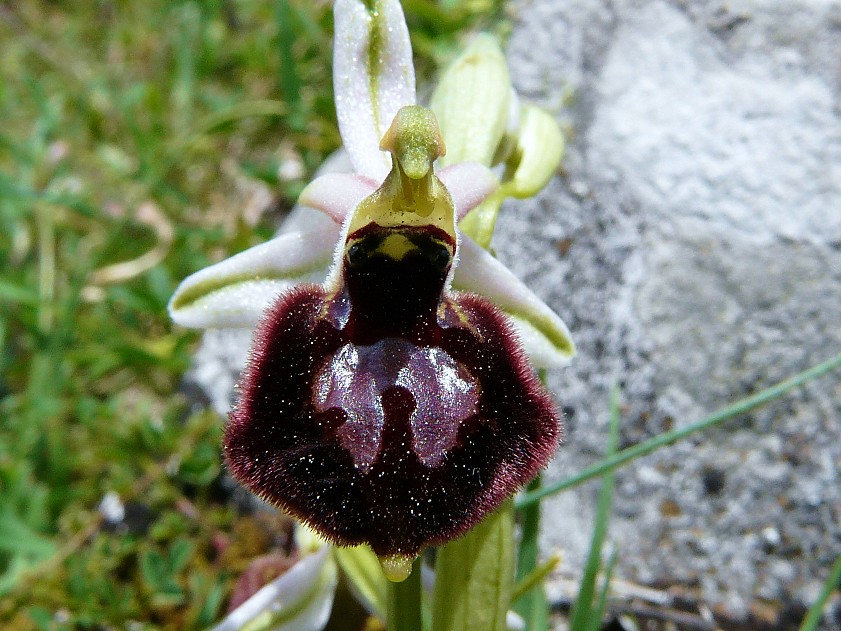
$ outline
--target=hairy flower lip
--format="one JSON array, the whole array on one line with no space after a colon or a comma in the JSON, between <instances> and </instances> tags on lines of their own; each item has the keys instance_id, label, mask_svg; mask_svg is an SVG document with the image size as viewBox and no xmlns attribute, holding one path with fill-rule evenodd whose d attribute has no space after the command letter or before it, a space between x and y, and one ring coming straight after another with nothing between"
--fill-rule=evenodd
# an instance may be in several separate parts
<instances>
[{"instance_id":1,"label":"hairy flower lip","mask_svg":"<svg viewBox=\"0 0 841 631\"><path fill-rule=\"evenodd\" d=\"M409 559L426 546L443 543L468 530L546 465L558 442L561 423L551 399L535 375L506 317L485 299L448 289L458 244L453 197L432 171L432 162L442 151L434 115L415 106L399 110L383 144L393 152L393 167L380 186L357 204L345 219L331 274L323 285L300 285L275 301L258 327L250 361L240 385L241 398L230 416L224 438L226 461L232 474L255 493L293 514L337 545L368 544L381 559Z\"/></svg>"},{"instance_id":2,"label":"hairy flower lip","mask_svg":"<svg viewBox=\"0 0 841 631\"><path fill-rule=\"evenodd\" d=\"M426 400L440 395L438 388L426 393L387 386L380 389L384 413L380 439L367 428L346 438L350 443L335 440L335 432L346 425L343 409L329 406L319 413L312 399L314 374L323 370L324 360L344 345L342 333L318 318L325 290L314 286L298 288L278 301L257 332L255 352L241 383L242 397L225 432L225 458L233 475L263 498L286 509L341 546L369 543L378 555L415 555L425 546L443 543L466 531L547 464L561 435L554 406L529 366L505 319L486 300L465 294L456 297L454 306L467 317L467 325L443 329L442 350L468 369L478 381L480 409L466 420L449 420L460 428L452 448L445 450L442 442L427 466L411 445L417 443L408 421L414 408L405 395ZM373 390L355 397L371 409L377 406ZM372 441L381 445L375 455L366 455ZM348 448L361 450L355 458ZM288 348L299 349L292 358Z\"/></svg>"}]
</instances>

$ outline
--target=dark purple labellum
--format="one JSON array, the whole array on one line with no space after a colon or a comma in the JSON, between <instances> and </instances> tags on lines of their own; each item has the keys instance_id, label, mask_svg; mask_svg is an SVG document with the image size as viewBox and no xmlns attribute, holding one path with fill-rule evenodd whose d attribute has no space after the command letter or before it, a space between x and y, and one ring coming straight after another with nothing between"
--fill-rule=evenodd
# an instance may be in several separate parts
<instances>
[{"instance_id":1,"label":"dark purple labellum","mask_svg":"<svg viewBox=\"0 0 841 631\"><path fill-rule=\"evenodd\" d=\"M348 237L341 290L331 295L321 286L300 286L279 298L258 328L249 364L241 384L242 395L225 431L226 460L234 476L258 495L296 516L338 545L369 543L377 555L415 555L423 546L441 544L465 532L530 479L548 462L560 438L560 423L553 404L531 368L505 317L492 304L474 295L443 291L455 244L445 233L432 227L385 228L372 224Z\"/></svg>"}]
</instances>

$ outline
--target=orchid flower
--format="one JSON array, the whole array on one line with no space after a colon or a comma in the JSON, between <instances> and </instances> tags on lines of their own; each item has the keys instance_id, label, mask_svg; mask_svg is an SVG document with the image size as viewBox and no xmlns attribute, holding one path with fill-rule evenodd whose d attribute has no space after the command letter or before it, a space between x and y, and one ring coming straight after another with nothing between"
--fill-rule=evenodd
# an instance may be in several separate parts
<instances>
[{"instance_id":1,"label":"orchid flower","mask_svg":"<svg viewBox=\"0 0 841 631\"><path fill-rule=\"evenodd\" d=\"M495 100L491 133L475 127L484 114L462 124L451 102L439 98L441 121L432 110L416 105L411 45L398 0L335 0L334 80L339 128L354 172L322 174L301 193L298 220L274 239L190 276L179 286L169 305L174 322L198 328L256 327L253 346L225 435L225 457L232 474L257 495L291 513L337 546L369 544L391 580L405 579L413 560L426 545L440 545L464 533L529 480L548 462L561 436L560 417L532 368L565 365L575 350L562 320L495 258L457 227L471 211L493 217L504 195L522 196L545 183L560 157L535 162L547 117L520 107L507 81ZM452 137L460 160L437 171ZM502 187L489 167L495 159L505 163Z\"/></svg>"}]
</instances>

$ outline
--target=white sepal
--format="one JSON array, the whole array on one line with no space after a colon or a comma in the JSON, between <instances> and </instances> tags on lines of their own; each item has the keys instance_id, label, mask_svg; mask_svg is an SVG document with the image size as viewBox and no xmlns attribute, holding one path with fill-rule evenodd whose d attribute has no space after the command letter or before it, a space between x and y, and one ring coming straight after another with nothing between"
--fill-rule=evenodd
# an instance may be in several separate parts
<instances>
[{"instance_id":1,"label":"white sepal","mask_svg":"<svg viewBox=\"0 0 841 631\"><path fill-rule=\"evenodd\" d=\"M218 624L212 631L238 631L245 628L256 631L320 631L326 624L331 612L338 574L335 562L331 556L329 546L325 546L313 554L305 556L287 572L261 589Z\"/></svg>"},{"instance_id":2,"label":"white sepal","mask_svg":"<svg viewBox=\"0 0 841 631\"><path fill-rule=\"evenodd\" d=\"M357 174L382 182L392 165L388 153L379 150L379 143L401 106L415 103L415 80L410 39L399 0L336 0L334 7L335 36L333 70L338 123L345 148Z\"/></svg>"},{"instance_id":3,"label":"white sepal","mask_svg":"<svg viewBox=\"0 0 841 631\"><path fill-rule=\"evenodd\" d=\"M485 297L509 315L517 328L524 348L535 366L539 368L551 368L567 365L576 352L568 329L559 316L498 260L465 235L461 236L459 251L459 262L453 278L453 289L473 292Z\"/></svg>"},{"instance_id":4,"label":"white sepal","mask_svg":"<svg viewBox=\"0 0 841 631\"><path fill-rule=\"evenodd\" d=\"M265 310L279 294L294 285L305 282L318 282L323 279L331 263L340 227L331 221L313 231L284 233L265 243L253 247L221 262L192 274L180 284L169 303L169 312L174 322L183 326L195 328L231 328L255 326Z\"/></svg>"},{"instance_id":5,"label":"white sepal","mask_svg":"<svg viewBox=\"0 0 841 631\"><path fill-rule=\"evenodd\" d=\"M319 177L306 186L299 197L299 203L312 208L318 209L330 217L336 224L342 224L349 213L365 198L377 189L378 184L372 180L357 175L346 173L328 173Z\"/></svg>"}]
</instances>

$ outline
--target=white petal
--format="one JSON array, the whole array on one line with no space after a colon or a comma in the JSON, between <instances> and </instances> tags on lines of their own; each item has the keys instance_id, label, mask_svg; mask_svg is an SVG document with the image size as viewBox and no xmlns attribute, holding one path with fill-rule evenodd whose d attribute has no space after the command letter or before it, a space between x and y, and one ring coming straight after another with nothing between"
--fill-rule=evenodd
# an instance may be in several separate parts
<instances>
[{"instance_id":1,"label":"white petal","mask_svg":"<svg viewBox=\"0 0 841 631\"><path fill-rule=\"evenodd\" d=\"M261 628L270 628L276 631L320 631L326 623L331 611L337 580L337 571L335 563L331 556L329 547L325 546L316 553L304 557L287 572L262 588L215 627L212 631L237 631L248 623Z\"/></svg>"},{"instance_id":2,"label":"white petal","mask_svg":"<svg viewBox=\"0 0 841 631\"><path fill-rule=\"evenodd\" d=\"M548 368L566 365L575 353L574 346L569 331L560 317L556 314L504 265L468 237L462 234L459 252L459 260L454 274L453 285L455 289L477 293L487 298L508 314L516 326L525 350L536 367Z\"/></svg>"},{"instance_id":3,"label":"white petal","mask_svg":"<svg viewBox=\"0 0 841 631\"><path fill-rule=\"evenodd\" d=\"M437 173L438 178L442 181L450 193L454 203L458 220L462 219L468 212L477 206L496 190L499 186L499 182L491 170L477 162L462 162L446 167Z\"/></svg>"},{"instance_id":4,"label":"white petal","mask_svg":"<svg viewBox=\"0 0 841 631\"><path fill-rule=\"evenodd\" d=\"M191 275L179 285L169 304L170 314L174 322L183 326L198 328L229 328L254 326L264 311L279 294L293 285L303 282L321 282L328 271L341 227L331 222L327 230L322 227L312 231L286 233Z\"/></svg>"},{"instance_id":5,"label":"white petal","mask_svg":"<svg viewBox=\"0 0 841 631\"><path fill-rule=\"evenodd\" d=\"M345 217L365 198L377 189L377 184L372 180L356 175L344 173L328 173L317 178L306 187L299 197L299 203L321 211L330 217L336 223L340 225L344 222Z\"/></svg>"},{"instance_id":6,"label":"white petal","mask_svg":"<svg viewBox=\"0 0 841 631\"><path fill-rule=\"evenodd\" d=\"M388 154L379 150L379 143L400 107L415 103L415 80L410 39L399 0L336 0L334 8L335 25L334 50L334 87L338 121L342 139L357 173L381 182L390 169L391 162Z\"/></svg>"}]
</instances>

